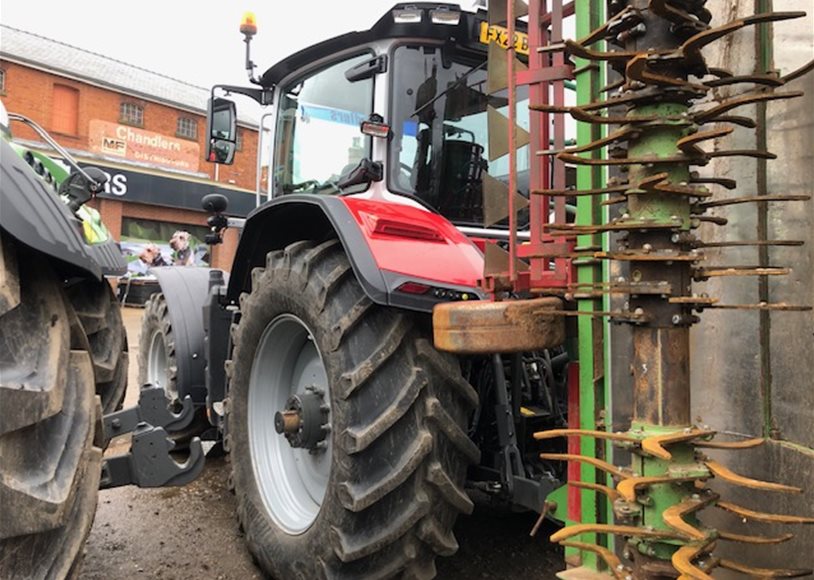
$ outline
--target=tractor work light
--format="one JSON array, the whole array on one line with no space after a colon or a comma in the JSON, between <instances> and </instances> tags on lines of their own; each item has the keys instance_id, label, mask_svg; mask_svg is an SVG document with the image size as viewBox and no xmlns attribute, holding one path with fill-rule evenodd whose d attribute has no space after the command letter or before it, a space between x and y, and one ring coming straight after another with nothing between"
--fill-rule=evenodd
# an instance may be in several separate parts
<instances>
[{"instance_id":1,"label":"tractor work light","mask_svg":"<svg viewBox=\"0 0 814 580\"><path fill-rule=\"evenodd\" d=\"M239 29L241 33L248 37L254 36L257 32L257 26L255 14L250 11L246 11L243 15Z\"/></svg>"},{"instance_id":2,"label":"tractor work light","mask_svg":"<svg viewBox=\"0 0 814 580\"><path fill-rule=\"evenodd\" d=\"M455 26L459 24L461 15L460 11L453 10L447 7L441 7L430 11L431 20L433 24L438 24Z\"/></svg>"},{"instance_id":3,"label":"tractor work light","mask_svg":"<svg viewBox=\"0 0 814 580\"><path fill-rule=\"evenodd\" d=\"M392 12L394 23L399 24L414 24L422 22L422 10L412 6L396 9L395 8Z\"/></svg>"},{"instance_id":4,"label":"tractor work light","mask_svg":"<svg viewBox=\"0 0 814 580\"><path fill-rule=\"evenodd\" d=\"M384 119L380 115L373 113L369 119L362 122L360 126L360 131L366 135L378 138L387 138L390 134L390 128L388 124L384 123Z\"/></svg>"}]
</instances>

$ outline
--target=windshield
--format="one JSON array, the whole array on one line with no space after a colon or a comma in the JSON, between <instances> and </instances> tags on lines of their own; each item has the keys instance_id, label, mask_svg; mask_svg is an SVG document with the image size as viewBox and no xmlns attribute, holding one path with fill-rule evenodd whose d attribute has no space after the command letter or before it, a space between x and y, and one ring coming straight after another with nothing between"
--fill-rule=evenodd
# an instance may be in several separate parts
<instances>
[{"instance_id":1,"label":"windshield","mask_svg":"<svg viewBox=\"0 0 814 580\"><path fill-rule=\"evenodd\" d=\"M364 79L352 83L345 78L345 71L371 58L367 53L340 61L283 88L275 135L275 152L273 166L274 191L279 194L302 192L333 194L341 192L337 184L353 170L363 158L370 158L370 138L360 133L360 123L371 115L373 102L373 79ZM362 184L345 188L342 193L363 191L368 185Z\"/></svg>"},{"instance_id":2,"label":"windshield","mask_svg":"<svg viewBox=\"0 0 814 580\"><path fill-rule=\"evenodd\" d=\"M487 104L507 117L508 111L506 90L488 96L486 86L486 68L483 62L458 61L444 57L442 49L423 46L399 46L394 53L393 110L393 138L389 152L390 186L394 191L415 195L436 209L449 220L460 225L483 226L482 180L484 172L508 184L508 154L490 162L487 122ZM528 145L517 150L518 190L528 198ZM528 132L529 124L526 87L518 87L518 124ZM527 220L527 210L518 217L521 227Z\"/></svg>"}]
</instances>

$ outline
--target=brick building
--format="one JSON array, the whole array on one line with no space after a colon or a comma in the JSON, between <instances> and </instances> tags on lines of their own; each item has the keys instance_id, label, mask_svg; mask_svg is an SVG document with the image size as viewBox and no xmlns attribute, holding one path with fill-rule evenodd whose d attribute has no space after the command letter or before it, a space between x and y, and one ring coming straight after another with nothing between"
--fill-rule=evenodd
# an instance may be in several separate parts
<instances>
[{"instance_id":1,"label":"brick building","mask_svg":"<svg viewBox=\"0 0 814 580\"><path fill-rule=\"evenodd\" d=\"M126 252L137 252L140 243L155 242L169 258L168 240L175 230L185 230L202 243L207 216L200 208L200 197L216 191L229 197L231 215L244 215L255 206L256 161L259 128L253 119L239 117L237 152L233 166L218 166L204 161L206 129L205 110L209 90L5 25L0 25L0 95L8 111L28 117L45 129L83 165L97 166L110 176L105 192L90 203L101 212L104 222ZM223 245L216 247L210 260L213 266L228 269L237 243L236 232L228 232ZM15 138L30 147L53 155L53 151L32 130L19 123L11 124ZM206 246L199 244L198 259L205 260Z\"/></svg>"}]
</instances>

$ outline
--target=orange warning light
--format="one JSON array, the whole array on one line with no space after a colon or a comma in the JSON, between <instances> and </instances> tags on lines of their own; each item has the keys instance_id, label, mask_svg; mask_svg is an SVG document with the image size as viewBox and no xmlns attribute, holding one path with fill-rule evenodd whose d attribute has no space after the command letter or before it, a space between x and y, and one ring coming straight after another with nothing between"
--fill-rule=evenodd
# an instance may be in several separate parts
<instances>
[{"instance_id":1,"label":"orange warning light","mask_svg":"<svg viewBox=\"0 0 814 580\"><path fill-rule=\"evenodd\" d=\"M247 36L254 36L257 32L257 27L255 13L248 11L244 13L240 26L240 32Z\"/></svg>"}]
</instances>

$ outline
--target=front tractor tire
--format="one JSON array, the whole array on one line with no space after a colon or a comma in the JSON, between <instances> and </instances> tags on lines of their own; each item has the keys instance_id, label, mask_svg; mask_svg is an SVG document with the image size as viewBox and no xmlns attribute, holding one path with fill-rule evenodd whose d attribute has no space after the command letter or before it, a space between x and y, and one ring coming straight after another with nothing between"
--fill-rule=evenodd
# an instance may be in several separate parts
<instances>
[{"instance_id":1,"label":"front tractor tire","mask_svg":"<svg viewBox=\"0 0 814 580\"><path fill-rule=\"evenodd\" d=\"M365 296L337 239L319 244L304 241L267 254L266 267L253 270L251 293L240 296L241 321L232 328L234 349L226 370L230 376L226 445L231 451L239 515L250 550L261 567L275 578L340 578L367 579L435 577L435 555L451 555L459 548L451 530L459 512L470 513L473 505L463 488L467 466L479 459L479 451L464 430L471 410L477 403L477 392L462 378L457 361L436 351L426 337L430 335L429 321L414 314L376 305Z\"/></svg>"},{"instance_id":2,"label":"front tractor tire","mask_svg":"<svg viewBox=\"0 0 814 580\"><path fill-rule=\"evenodd\" d=\"M6 235L0 236L0 578L33 580L73 578L77 575L80 557L95 514L103 451L99 447L101 416L101 405L95 393L94 358L87 348L88 338L75 333L76 314L63 289L62 281L51 269L46 258L31 251L24 251Z\"/></svg>"}]
</instances>

